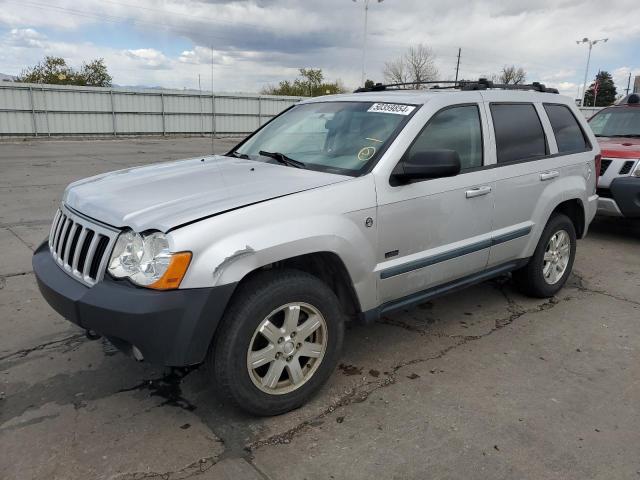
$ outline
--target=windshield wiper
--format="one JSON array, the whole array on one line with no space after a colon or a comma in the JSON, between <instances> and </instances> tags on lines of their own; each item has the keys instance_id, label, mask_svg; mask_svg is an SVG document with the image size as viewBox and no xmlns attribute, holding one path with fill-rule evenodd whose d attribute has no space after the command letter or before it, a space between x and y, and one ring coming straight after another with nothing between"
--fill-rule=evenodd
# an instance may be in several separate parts
<instances>
[{"instance_id":1,"label":"windshield wiper","mask_svg":"<svg viewBox=\"0 0 640 480\"><path fill-rule=\"evenodd\" d=\"M283 164L297 168L305 168L306 164L300 161L291 158L280 152L269 152L261 150L259 152L260 155L272 158Z\"/></svg>"},{"instance_id":2,"label":"windshield wiper","mask_svg":"<svg viewBox=\"0 0 640 480\"><path fill-rule=\"evenodd\" d=\"M250 159L250 158L247 154L243 154L236 151L233 151L229 153L228 152L227 156L231 156L237 158L246 159Z\"/></svg>"}]
</instances>

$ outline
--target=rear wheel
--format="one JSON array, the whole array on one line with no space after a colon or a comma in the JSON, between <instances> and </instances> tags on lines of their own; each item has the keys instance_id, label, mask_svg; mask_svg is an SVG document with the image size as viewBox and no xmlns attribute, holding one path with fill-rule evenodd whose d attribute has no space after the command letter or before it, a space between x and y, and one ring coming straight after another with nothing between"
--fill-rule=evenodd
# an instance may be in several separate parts
<instances>
[{"instance_id":1,"label":"rear wheel","mask_svg":"<svg viewBox=\"0 0 640 480\"><path fill-rule=\"evenodd\" d=\"M566 215L557 213L553 215L548 222L544 230L534 253L527 265L513 274L514 279L518 287L525 293L531 296L544 298L553 296L562 288L571 272L576 253L576 235L573 223Z\"/></svg>"},{"instance_id":2,"label":"rear wheel","mask_svg":"<svg viewBox=\"0 0 640 480\"><path fill-rule=\"evenodd\" d=\"M239 287L225 316L209 356L217 385L226 397L238 407L256 415L276 415L298 407L307 401L323 384L331 374L339 358L343 337L343 315L335 293L319 279L307 273L293 270L261 272Z\"/></svg>"}]
</instances>

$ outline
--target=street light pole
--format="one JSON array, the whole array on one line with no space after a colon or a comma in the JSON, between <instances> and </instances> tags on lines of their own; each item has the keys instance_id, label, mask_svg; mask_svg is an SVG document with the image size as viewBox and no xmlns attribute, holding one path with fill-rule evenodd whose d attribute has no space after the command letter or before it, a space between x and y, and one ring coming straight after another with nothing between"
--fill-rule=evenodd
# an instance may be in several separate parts
<instances>
[{"instance_id":1,"label":"street light pole","mask_svg":"<svg viewBox=\"0 0 640 480\"><path fill-rule=\"evenodd\" d=\"M608 38L599 39L591 40L585 37L581 40L576 41L577 45L584 43L588 44L589 47L583 85L582 95L581 102L580 106L584 107L584 104L586 92L586 84L588 75L591 52L594 45L600 42L607 42Z\"/></svg>"},{"instance_id":2,"label":"street light pole","mask_svg":"<svg viewBox=\"0 0 640 480\"><path fill-rule=\"evenodd\" d=\"M365 80L366 58L367 36L368 12L369 4L370 0L362 0L364 5L364 27L363 34L362 57L361 85L364 86ZM377 0L377 3L381 3L385 0ZM356 4L359 0L351 0Z\"/></svg>"}]
</instances>

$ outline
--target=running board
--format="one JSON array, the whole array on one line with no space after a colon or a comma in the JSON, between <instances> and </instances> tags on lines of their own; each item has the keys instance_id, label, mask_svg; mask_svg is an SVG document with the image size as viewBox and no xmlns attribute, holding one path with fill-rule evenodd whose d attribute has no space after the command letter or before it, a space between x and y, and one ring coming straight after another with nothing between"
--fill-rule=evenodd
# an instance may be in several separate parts
<instances>
[{"instance_id":1,"label":"running board","mask_svg":"<svg viewBox=\"0 0 640 480\"><path fill-rule=\"evenodd\" d=\"M455 280L451 282L408 295L399 299L384 303L378 307L359 314L359 321L364 324L370 324L381 318L383 315L388 314L420 304L441 296L448 294L505 274L526 265L529 259L522 259L510 262Z\"/></svg>"}]
</instances>

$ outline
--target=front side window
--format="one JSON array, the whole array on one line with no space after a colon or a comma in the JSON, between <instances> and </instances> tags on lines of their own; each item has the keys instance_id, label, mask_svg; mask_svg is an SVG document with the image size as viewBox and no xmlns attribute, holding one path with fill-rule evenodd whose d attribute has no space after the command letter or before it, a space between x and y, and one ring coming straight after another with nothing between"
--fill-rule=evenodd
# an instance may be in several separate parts
<instances>
[{"instance_id":1,"label":"front side window","mask_svg":"<svg viewBox=\"0 0 640 480\"><path fill-rule=\"evenodd\" d=\"M589 121L590 126L597 137L640 137L640 107L618 108L615 107L602 110L592 117Z\"/></svg>"},{"instance_id":2,"label":"front side window","mask_svg":"<svg viewBox=\"0 0 640 480\"><path fill-rule=\"evenodd\" d=\"M528 160L532 160L544 156L548 153L543 127L533 104L491 104L490 108L492 116L496 140L497 156L498 163Z\"/></svg>"},{"instance_id":3,"label":"front side window","mask_svg":"<svg viewBox=\"0 0 640 480\"><path fill-rule=\"evenodd\" d=\"M261 161L273 162L273 158L260 153L265 152L281 154L297 162L303 162L299 166L310 169L350 175L358 175L377 158L417 109L417 106L386 103L360 102L319 102L298 105L276 118L235 150L234 155Z\"/></svg>"},{"instance_id":4,"label":"front side window","mask_svg":"<svg viewBox=\"0 0 640 480\"><path fill-rule=\"evenodd\" d=\"M481 123L478 105L463 105L445 109L437 113L432 117L409 150L408 157L418 152L434 150L453 150L457 152L460 159L462 171L483 165L483 149Z\"/></svg>"},{"instance_id":5,"label":"front side window","mask_svg":"<svg viewBox=\"0 0 640 480\"><path fill-rule=\"evenodd\" d=\"M590 146L584 135L582 130L573 114L567 106L563 105L549 104L545 104L544 107L554 132L559 153L580 152L590 149Z\"/></svg>"}]
</instances>

